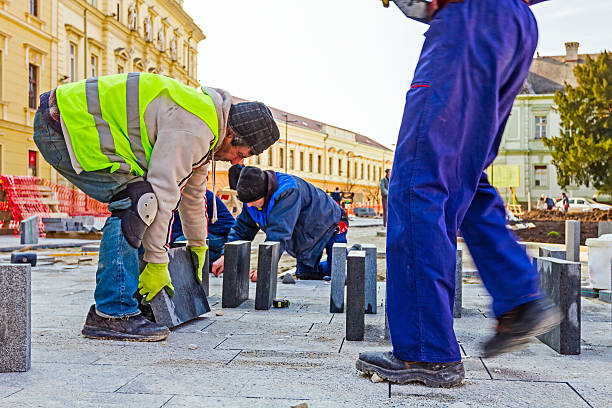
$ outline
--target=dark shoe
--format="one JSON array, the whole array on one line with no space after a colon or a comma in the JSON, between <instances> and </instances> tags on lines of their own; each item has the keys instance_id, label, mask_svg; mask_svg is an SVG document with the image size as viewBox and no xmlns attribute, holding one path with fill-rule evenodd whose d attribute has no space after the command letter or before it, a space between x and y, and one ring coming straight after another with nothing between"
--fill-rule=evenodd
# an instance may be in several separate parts
<instances>
[{"instance_id":1,"label":"dark shoe","mask_svg":"<svg viewBox=\"0 0 612 408\"><path fill-rule=\"evenodd\" d=\"M551 302L546 298L528 302L517 307L502 315L498 319L498 325L496 329L496 335L485 344L483 357L488 358L493 357L516 349L529 341L531 337L543 334L553 329L561 322L562 318L560 310Z\"/></svg>"},{"instance_id":2,"label":"dark shoe","mask_svg":"<svg viewBox=\"0 0 612 408\"><path fill-rule=\"evenodd\" d=\"M118 318L107 318L99 316L95 310L95 305L92 305L87 316L85 324L82 333L85 337L97 339L150 342L163 340L167 338L170 332L167 327L152 322L139 315L130 317Z\"/></svg>"},{"instance_id":3,"label":"dark shoe","mask_svg":"<svg viewBox=\"0 0 612 408\"><path fill-rule=\"evenodd\" d=\"M371 374L375 373L387 381L402 384L412 382L419 382L429 387L443 387L447 388L459 385L463 380L465 376L464 366L461 361L449 363L411 362L406 362L395 357L392 352L365 352L360 354L356 364L356 369L366 374Z\"/></svg>"}]
</instances>

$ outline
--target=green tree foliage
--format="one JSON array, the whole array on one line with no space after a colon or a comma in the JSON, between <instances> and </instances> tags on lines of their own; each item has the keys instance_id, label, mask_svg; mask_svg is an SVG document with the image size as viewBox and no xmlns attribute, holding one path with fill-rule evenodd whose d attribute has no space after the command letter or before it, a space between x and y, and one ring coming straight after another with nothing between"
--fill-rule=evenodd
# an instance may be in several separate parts
<instances>
[{"instance_id":1,"label":"green tree foliage","mask_svg":"<svg viewBox=\"0 0 612 408\"><path fill-rule=\"evenodd\" d=\"M561 120L561 131L559 136L545 139L544 143L551 151L553 164L557 167L558 184L565 188L572 180L580 185L593 186L603 193L612 193L612 56L607 52L602 52L595 61L587 56L586 62L573 68L579 86L573 87L565 83L565 90L555 92L554 98Z\"/></svg>"}]
</instances>

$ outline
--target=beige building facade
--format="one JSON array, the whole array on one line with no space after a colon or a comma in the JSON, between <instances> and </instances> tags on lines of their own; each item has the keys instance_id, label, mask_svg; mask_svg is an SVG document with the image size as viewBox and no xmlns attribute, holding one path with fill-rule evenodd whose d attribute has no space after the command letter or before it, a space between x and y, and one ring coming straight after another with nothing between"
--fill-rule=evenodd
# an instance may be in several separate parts
<instances>
[{"instance_id":1,"label":"beige building facade","mask_svg":"<svg viewBox=\"0 0 612 408\"><path fill-rule=\"evenodd\" d=\"M263 169L284 172L298 176L329 193L337 188L341 191L354 193L354 203L360 205L378 205L380 201L379 184L386 168L391 168L393 160L393 151L372 139L354 132L270 107L280 131L280 140L260 155L246 159L245 164L259 167ZM228 163L218 163L217 172L217 191L228 187L227 175Z\"/></svg>"},{"instance_id":2,"label":"beige building facade","mask_svg":"<svg viewBox=\"0 0 612 408\"><path fill-rule=\"evenodd\" d=\"M38 95L61 84L102 75L130 72L150 72L166 75L192 86L197 86L197 44L206 37L181 6L183 0L0 0L0 173L6 174L39 176L56 181L61 178L41 157L32 139L34 115L38 106Z\"/></svg>"}]
</instances>

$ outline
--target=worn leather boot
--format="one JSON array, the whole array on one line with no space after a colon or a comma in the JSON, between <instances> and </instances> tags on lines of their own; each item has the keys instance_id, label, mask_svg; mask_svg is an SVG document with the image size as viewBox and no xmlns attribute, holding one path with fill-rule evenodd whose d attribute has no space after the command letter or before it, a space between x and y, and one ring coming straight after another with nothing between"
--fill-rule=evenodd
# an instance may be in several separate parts
<instances>
[{"instance_id":1,"label":"worn leather boot","mask_svg":"<svg viewBox=\"0 0 612 408\"><path fill-rule=\"evenodd\" d=\"M87 316L85 324L82 333L85 337L96 339L118 340L125 341L140 341L147 342L160 341L166 339L170 332L167 327L154 323L139 315L121 318L107 318L99 316L95 310L95 305L92 305Z\"/></svg>"},{"instance_id":2,"label":"worn leather boot","mask_svg":"<svg viewBox=\"0 0 612 408\"><path fill-rule=\"evenodd\" d=\"M497 319L498 323L495 336L484 345L483 356L487 358L493 357L516 349L527 342L533 337L547 332L551 330L561 322L562 318L560 311L551 301L546 298L542 298L521 305L502 315Z\"/></svg>"},{"instance_id":3,"label":"worn leather boot","mask_svg":"<svg viewBox=\"0 0 612 408\"><path fill-rule=\"evenodd\" d=\"M419 382L429 387L442 387L447 388L459 385L463 380L465 376L464 366L461 361L448 363L416 362L407 362L395 357L392 352L365 352L360 354L355 367L360 371L366 374L371 374L375 373L387 381L401 384L413 382Z\"/></svg>"}]
</instances>

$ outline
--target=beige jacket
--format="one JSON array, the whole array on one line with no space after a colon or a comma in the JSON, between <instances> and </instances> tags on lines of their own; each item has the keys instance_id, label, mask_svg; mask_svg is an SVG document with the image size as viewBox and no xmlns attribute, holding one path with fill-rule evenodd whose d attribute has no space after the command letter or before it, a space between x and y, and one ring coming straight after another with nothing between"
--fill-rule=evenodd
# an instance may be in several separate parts
<instances>
[{"instance_id":1,"label":"beige jacket","mask_svg":"<svg viewBox=\"0 0 612 408\"><path fill-rule=\"evenodd\" d=\"M211 160L210 147L215 137L205 122L179 106L167 96L161 95L150 103L145 112L145 123L150 141L153 148L148 166L146 179L152 186L158 201L158 212L152 224L147 228L143 240L145 250L144 261L152 263L165 263L169 261L167 253L173 218L173 211L178 208L185 236L190 246L202 246L206 244L207 230L206 203L205 197L208 173L208 164ZM211 97L217 110L219 137L215 150L219 149L224 139L232 98L229 93L221 89L204 88ZM62 126L74 169L78 174L83 170L74 157L69 137L64 125Z\"/></svg>"}]
</instances>

